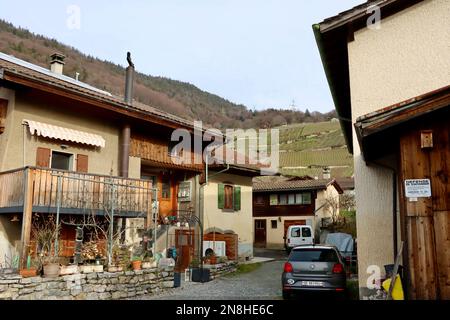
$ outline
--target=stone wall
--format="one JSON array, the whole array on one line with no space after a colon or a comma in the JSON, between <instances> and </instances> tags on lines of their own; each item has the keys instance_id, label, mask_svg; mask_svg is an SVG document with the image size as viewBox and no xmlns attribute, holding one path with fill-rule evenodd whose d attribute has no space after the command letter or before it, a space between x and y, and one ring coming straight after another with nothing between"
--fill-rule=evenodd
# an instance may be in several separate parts
<instances>
[{"instance_id":1,"label":"stone wall","mask_svg":"<svg viewBox=\"0 0 450 320\"><path fill-rule=\"evenodd\" d=\"M44 278L40 277L24 278L19 275L0 275L0 300L4 299L13 300L111 300L131 298L146 294L150 295L159 293L166 288L172 288L174 284L173 277L173 270L167 269L164 271L156 269L147 269L139 271L131 271L111 273L106 272L98 273L77 274L62 276L55 278Z\"/></svg>"},{"instance_id":2,"label":"stone wall","mask_svg":"<svg viewBox=\"0 0 450 320\"><path fill-rule=\"evenodd\" d=\"M225 263L214 265L205 265L205 269L206 268L210 269L210 273L211 279L212 280L230 273L236 272L238 264L237 262L227 262Z\"/></svg>"}]
</instances>

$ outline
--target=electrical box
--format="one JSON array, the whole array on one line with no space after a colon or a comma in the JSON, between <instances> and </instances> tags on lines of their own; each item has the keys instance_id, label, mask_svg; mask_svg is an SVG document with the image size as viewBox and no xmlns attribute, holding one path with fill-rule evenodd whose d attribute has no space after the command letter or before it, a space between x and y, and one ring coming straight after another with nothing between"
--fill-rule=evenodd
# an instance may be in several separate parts
<instances>
[{"instance_id":1,"label":"electrical box","mask_svg":"<svg viewBox=\"0 0 450 320\"><path fill-rule=\"evenodd\" d=\"M191 201L192 187L192 181L185 181L179 183L178 194L178 201L181 202L189 202Z\"/></svg>"}]
</instances>

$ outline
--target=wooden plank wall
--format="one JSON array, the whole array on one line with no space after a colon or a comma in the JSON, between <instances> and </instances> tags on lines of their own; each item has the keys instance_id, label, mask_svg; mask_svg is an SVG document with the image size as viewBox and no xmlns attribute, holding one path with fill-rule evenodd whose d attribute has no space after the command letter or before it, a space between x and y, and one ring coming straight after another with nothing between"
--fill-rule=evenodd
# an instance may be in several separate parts
<instances>
[{"instance_id":1,"label":"wooden plank wall","mask_svg":"<svg viewBox=\"0 0 450 320\"><path fill-rule=\"evenodd\" d=\"M0 208L4 208L13 207L23 206L24 200L24 170L17 170L3 173L0 173Z\"/></svg>"},{"instance_id":2,"label":"wooden plank wall","mask_svg":"<svg viewBox=\"0 0 450 320\"><path fill-rule=\"evenodd\" d=\"M406 179L430 179L432 186L432 198L420 198L415 202L410 201L404 197L404 190L402 186L402 221L404 221L404 235L406 235L410 283L410 299L450 299L450 242L449 238L450 222L450 193L449 164L450 154L449 129L445 123L439 124L434 123L429 125L423 124L423 128L416 128L404 133L400 139L400 162L401 166L400 179L401 184ZM433 148L421 149L421 133L423 129L432 130L434 144Z\"/></svg>"}]
</instances>

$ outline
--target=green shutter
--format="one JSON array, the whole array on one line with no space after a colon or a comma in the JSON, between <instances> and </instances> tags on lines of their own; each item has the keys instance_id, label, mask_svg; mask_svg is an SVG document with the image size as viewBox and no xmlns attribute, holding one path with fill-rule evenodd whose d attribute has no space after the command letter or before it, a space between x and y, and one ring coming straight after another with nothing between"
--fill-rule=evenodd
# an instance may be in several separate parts
<instances>
[{"instance_id":1,"label":"green shutter","mask_svg":"<svg viewBox=\"0 0 450 320\"><path fill-rule=\"evenodd\" d=\"M234 189L234 198L233 196L234 204L234 210L236 211L240 211L241 209L241 187L237 186L235 186Z\"/></svg>"},{"instance_id":2,"label":"green shutter","mask_svg":"<svg viewBox=\"0 0 450 320\"><path fill-rule=\"evenodd\" d=\"M220 209L224 209L225 195L224 186L225 188L224 184L218 184L218 208Z\"/></svg>"}]
</instances>

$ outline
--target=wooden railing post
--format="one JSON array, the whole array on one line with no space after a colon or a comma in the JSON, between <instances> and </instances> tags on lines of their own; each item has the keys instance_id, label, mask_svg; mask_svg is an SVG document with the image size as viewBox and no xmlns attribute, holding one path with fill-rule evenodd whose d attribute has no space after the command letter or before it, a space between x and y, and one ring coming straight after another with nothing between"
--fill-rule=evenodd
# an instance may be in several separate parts
<instances>
[{"instance_id":1,"label":"wooden railing post","mask_svg":"<svg viewBox=\"0 0 450 320\"><path fill-rule=\"evenodd\" d=\"M34 169L26 168L24 172L24 199L23 212L22 227L21 240L22 248L20 264L20 269L24 266L27 260L28 248L30 243L31 233L32 219L33 197L33 191L34 173Z\"/></svg>"}]
</instances>

